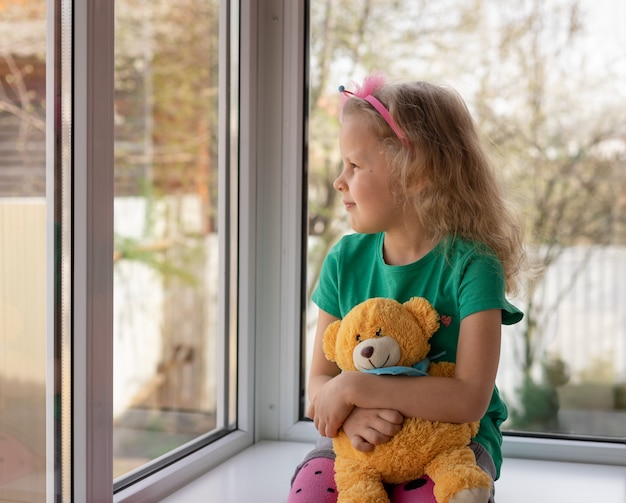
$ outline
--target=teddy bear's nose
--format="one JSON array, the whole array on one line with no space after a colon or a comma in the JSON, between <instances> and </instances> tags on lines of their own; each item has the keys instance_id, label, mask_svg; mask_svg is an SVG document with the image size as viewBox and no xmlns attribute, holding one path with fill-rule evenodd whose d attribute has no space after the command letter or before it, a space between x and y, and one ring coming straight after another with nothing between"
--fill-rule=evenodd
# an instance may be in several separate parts
<instances>
[{"instance_id":1,"label":"teddy bear's nose","mask_svg":"<svg viewBox=\"0 0 626 503\"><path fill-rule=\"evenodd\" d=\"M373 354L374 353L374 349L372 346L369 346L362 348L360 353L362 357L366 358L370 358Z\"/></svg>"}]
</instances>

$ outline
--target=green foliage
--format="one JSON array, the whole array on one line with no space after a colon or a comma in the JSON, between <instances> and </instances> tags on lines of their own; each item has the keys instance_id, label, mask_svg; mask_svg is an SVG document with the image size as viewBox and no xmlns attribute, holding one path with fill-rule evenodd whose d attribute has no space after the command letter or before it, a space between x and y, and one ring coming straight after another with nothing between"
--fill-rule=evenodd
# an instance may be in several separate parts
<instances>
[{"instance_id":1,"label":"green foliage","mask_svg":"<svg viewBox=\"0 0 626 503\"><path fill-rule=\"evenodd\" d=\"M531 377L527 376L523 378L521 385L516 390L516 396L518 405L510 407L510 415L508 427L514 430L531 431L558 431L559 427L558 415L559 407L559 400L557 391L555 386L550 383L542 382L537 382Z\"/></svg>"},{"instance_id":2,"label":"green foliage","mask_svg":"<svg viewBox=\"0 0 626 503\"><path fill-rule=\"evenodd\" d=\"M152 244L147 244L143 241L132 238L126 238L116 237L115 243L116 255L116 260L127 260L142 263L158 272L166 279L176 279L190 286L195 286L200 283L194 272L194 268L189 266L193 261L197 263L199 256L202 252L200 246L175 244L166 242L156 242ZM177 258L171 257L173 251L176 251Z\"/></svg>"},{"instance_id":3,"label":"green foliage","mask_svg":"<svg viewBox=\"0 0 626 503\"><path fill-rule=\"evenodd\" d=\"M516 430L529 431L559 431L559 423L558 414L560 406L558 388L566 384L569 380L569 370L567 364L559 358L551 358L541 361L541 377L535 377L529 372L524 374L521 384L516 388L515 399L511 401L508 427Z\"/></svg>"}]
</instances>

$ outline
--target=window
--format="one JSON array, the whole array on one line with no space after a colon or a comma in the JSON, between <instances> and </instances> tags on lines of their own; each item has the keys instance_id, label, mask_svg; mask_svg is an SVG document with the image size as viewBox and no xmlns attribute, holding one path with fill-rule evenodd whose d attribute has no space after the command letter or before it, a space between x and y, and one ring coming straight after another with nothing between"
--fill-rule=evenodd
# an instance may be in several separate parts
<instances>
[{"instance_id":1,"label":"window","mask_svg":"<svg viewBox=\"0 0 626 503\"><path fill-rule=\"evenodd\" d=\"M218 0L188 0L181 2L141 2L121 0L116 2L115 104L114 313L114 474L122 486L150 468L169 461L171 454L197 447L236 428L235 410L230 404L236 384L236 364L226 356L237 327L231 323L236 307L236 268L228 268L237 258L236 218L227 211L231 195L236 194L237 172L236 154L228 165L230 137L224 138L235 124L236 116L219 101L226 101L225 86L220 87L220 74L228 71L228 64L236 65L236 53L230 62L220 57L222 9L227 9L227 4Z\"/></svg>"},{"instance_id":2,"label":"window","mask_svg":"<svg viewBox=\"0 0 626 503\"><path fill-rule=\"evenodd\" d=\"M626 12L620 2L473 2L387 2L310 1L310 90L308 174L308 253L307 300L311 294L324 256L341 235L349 231L333 180L341 170L337 139L338 85L361 81L371 69L384 69L390 77L444 81L460 91L497 155L502 174L526 217L529 255L543 270L536 280L527 284L528 298L512 299L525 313L525 323L505 329L498 385L509 403L510 417L503 427L510 435L523 436L528 444L535 438L590 439L626 443L626 407L623 396L626 383L626 321L624 279L626 256L624 116L626 69L622 23ZM308 303L305 361L309 361L317 309Z\"/></svg>"},{"instance_id":3,"label":"window","mask_svg":"<svg viewBox=\"0 0 626 503\"><path fill-rule=\"evenodd\" d=\"M535 103L550 105L551 115L532 115L519 68L487 42L505 31L469 29L485 19L504 27L522 17L562 26L554 4L537 3L542 15L492 1L473 12L447 2L419 2L421 24L399 22L383 0L370 3L372 12L353 2L222 0L75 2L67 0L0 0L0 305L0 451L18 455L0 466L0 499L32 502L47 499L94 501L113 497L115 502L155 501L259 439L314 439L313 426L302 419L301 361L307 361L306 344L300 345L306 300L325 249L344 231L327 186L337 169L335 86L362 78L367 68L378 65L399 76L407 66L437 78L453 63L459 80L452 83L470 100L486 133L502 132L495 119L520 128L531 122L513 122L515 110L543 119L540 140L556 140L558 130L572 141L559 151L557 142L535 151L499 138L504 167L547 161L540 174L558 173L560 155L576 153L577 139L598 125L619 127L624 75L617 30L603 29L602 50L577 60L585 47L582 30L562 45L515 43L508 54L533 46L562 63L543 67L552 81L567 69L594 68L593 82L582 71L561 80L563 95ZM526 456L537 457L536 438L556 434L597 439L598 455L580 454L579 461L604 461L608 446L623 463L623 425L620 401L624 379L624 320L620 284L610 282L623 275L623 141L623 134L587 150L582 175L600 172L602 184L591 187L589 178L557 176L551 186L562 194L597 190L581 201L597 221L588 221L561 244L558 260L569 276L550 266L538 297L572 284L563 300L571 311L601 303L601 308L583 320L611 323L595 336L598 363L579 360L569 339L540 339L537 356L549 355L548 376L564 376L558 357L569 364L569 381L555 389L571 419L586 423L575 431L517 427ZM624 19L623 7L616 1L612 16L581 0L581 22ZM188 307L195 312L164 342L164 332ZM559 334L565 320L561 313L550 317L545 334ZM422 37L423 44L404 46L381 35ZM501 388L515 392L521 382L518 375L502 376ZM503 75L474 72L491 59L498 62ZM175 381L199 386L191 402ZM537 359L530 375L540 379L543 360ZM610 242L591 236L605 225ZM549 251L549 241L535 241L537 253ZM305 42L306 18L310 16L311 46ZM305 101L311 103L305 142ZM327 14L331 31L319 30ZM441 29L441 39L421 34ZM442 59L439 47L455 49ZM509 359L520 364L511 345ZM322 61L321 55L332 48L332 57ZM301 250L308 241L308 263ZM215 344L220 357L207 354ZM517 332L509 340L524 340Z\"/></svg>"}]
</instances>

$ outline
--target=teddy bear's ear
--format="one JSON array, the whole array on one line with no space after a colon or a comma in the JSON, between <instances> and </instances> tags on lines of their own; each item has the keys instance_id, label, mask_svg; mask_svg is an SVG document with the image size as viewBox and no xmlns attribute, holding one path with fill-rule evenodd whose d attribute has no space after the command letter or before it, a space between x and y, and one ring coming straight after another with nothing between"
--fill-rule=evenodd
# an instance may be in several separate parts
<instances>
[{"instance_id":1,"label":"teddy bear's ear","mask_svg":"<svg viewBox=\"0 0 626 503\"><path fill-rule=\"evenodd\" d=\"M439 328L439 315L429 301L421 297L414 297L404 303L405 308L413 315L424 332L432 336Z\"/></svg>"},{"instance_id":2,"label":"teddy bear's ear","mask_svg":"<svg viewBox=\"0 0 626 503\"><path fill-rule=\"evenodd\" d=\"M329 361L335 361L337 335L339 331L341 320L337 320L328 325L325 331L323 339L323 350L326 357Z\"/></svg>"}]
</instances>

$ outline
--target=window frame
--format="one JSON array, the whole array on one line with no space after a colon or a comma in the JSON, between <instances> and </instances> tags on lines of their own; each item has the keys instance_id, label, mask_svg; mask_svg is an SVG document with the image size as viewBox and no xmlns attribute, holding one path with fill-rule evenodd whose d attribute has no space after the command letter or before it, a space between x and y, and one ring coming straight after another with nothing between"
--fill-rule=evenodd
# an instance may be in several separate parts
<instances>
[{"instance_id":1,"label":"window frame","mask_svg":"<svg viewBox=\"0 0 626 503\"><path fill-rule=\"evenodd\" d=\"M49 24L54 26L53 41L47 56L54 71L47 73L47 87L60 91L49 103L55 103L51 137L61 146L49 145L47 175L49 230L52 251L60 246L60 271L56 271L53 258L48 283L54 285L55 274L60 273L61 291L59 300L54 289L48 293L48 309L56 311L49 317L51 333L62 339L49 357L50 362L60 360L61 434L55 441L55 450L61 452L60 487L55 487L63 499L94 501L112 487L106 482L112 479L112 424L102 418L112 417L112 388L108 380L112 367L112 312L113 202L112 165L113 85L112 4L54 2L47 3ZM54 222L60 223L60 244L55 241ZM48 469L48 481L54 472ZM56 327L60 327L60 334L55 334ZM53 497L49 492L47 496L51 502Z\"/></svg>"},{"instance_id":2,"label":"window frame","mask_svg":"<svg viewBox=\"0 0 626 503\"><path fill-rule=\"evenodd\" d=\"M76 51L70 93L74 111L73 168L74 184L72 338L74 354L72 401L73 498L78 501L101 501L130 502L152 500L164 497L259 440L315 441L317 435L311 422L300 419L303 315L303 276L306 233L305 194L306 76L307 0L241 0L239 6L239 95L239 169L238 206L230 209L238 216L238 339L237 430L112 495L112 421L102 419L112 417L112 355L113 243L112 218L113 192L113 2L73 2L72 34L65 31L55 13L63 14L60 6L72 6L71 0L48 0L48 68L48 103L58 103L55 95L59 63L54 40L70 36ZM626 444L504 435L504 454L508 457L626 465ZM57 126L52 113L48 113L48 169L47 200L49 215L55 214L54 172ZM48 306L54 306L54 259L48 257ZM48 256L54 250L53 220L48 216ZM48 442L48 467L54 467L54 454L61 444ZM48 501L53 501L55 479L48 469ZM48 314L48 334L55 334L55 318ZM52 417L52 387L48 390L48 417ZM49 341L49 361L54 361L54 347ZM53 438L53 427L48 426L48 438ZM227 85L223 75L219 85Z\"/></svg>"},{"instance_id":3,"label":"window frame","mask_svg":"<svg viewBox=\"0 0 626 503\"><path fill-rule=\"evenodd\" d=\"M239 322L242 328L238 352L237 430L113 495L112 461L113 347L113 191L114 1L75 3L68 0L47 0L47 41L47 99L52 105L47 116L47 195L48 229L47 284L48 380L47 403L48 418L54 418L55 393L61 390L63 423L58 437L52 419L47 423L47 501L55 501L55 491L65 500L90 501L143 501L147 498L163 497L253 443L253 375L254 353L249 342L254 338L245 330L254 330L254 323L246 323L254 306L241 301L239 320L228 320L224 324ZM238 26L239 16L231 26L226 7L232 2L224 0L220 56L228 69L230 27ZM253 68L255 42L251 36L244 36L241 54L246 62L241 68ZM224 123L220 145L222 162L229 162L231 130ZM240 92L247 109L251 109L255 90L255 78L243 79L250 84ZM254 3L243 3L242 26L251 25L255 15ZM228 96L221 105L221 113L226 117L231 73L224 73L219 84ZM254 234L248 231L238 234L236 227L228 245L243 237L242 250ZM248 225L249 215L256 215L248 198L241 214L242 226ZM241 274L238 289L249 292L254 274ZM239 215L236 205L223 209L236 219ZM55 473L55 456L61 453L61 469ZM60 273L62 287L61 295L57 294L55 283ZM242 262L229 267L232 273L247 265ZM237 196L237 188L225 185L221 188ZM242 161L241 165L250 172L253 162ZM60 267L54 252L60 246ZM56 234L57 221L61 223L61 237ZM56 377L63 381L59 389L54 385ZM251 251L243 259L256 256L251 245ZM255 187L242 187L242 195ZM252 148L248 154L254 160L256 153ZM61 361L60 369L54 362L57 358ZM243 29L242 34L249 35L252 31ZM241 179L250 179L243 172Z\"/></svg>"},{"instance_id":4,"label":"window frame","mask_svg":"<svg viewBox=\"0 0 626 503\"><path fill-rule=\"evenodd\" d=\"M241 230L254 226L250 221L253 205L252 189L255 185L247 184L256 154L255 149L246 150L240 146L251 142L245 140L250 131L244 130L247 111L252 109L255 79L253 75L245 76L246 69L254 67L254 46L252 24L254 6L243 1L237 9L233 0L222 0L220 10L220 74L219 78L220 94L224 99L220 100L220 117L228 117L220 125L219 145L220 179L220 229L224 229L224 235L220 237L220 254L231 277L236 278L237 287L226 284L225 275L220 275L220 290L224 293L220 298L220 311L227 318L220 321L221 343L225 356L229 358L231 331L236 329L237 372L236 396L225 397L229 407L236 409L236 429L141 479L116 491L113 496L114 502L150 501L163 498L252 444L254 419L252 398L254 358L253 345L249 344L254 338L254 317L250 315L253 306L239 293L252 291L254 275L249 258L254 256L254 243L250 238L255 233ZM240 117L232 117L231 100L240 100ZM231 50L240 52L234 58L239 65L235 72L231 67ZM230 250L231 245L238 248L240 257L232 263ZM233 95L231 84L232 79L238 80L239 96ZM220 392L229 394L227 382L221 381L227 387ZM233 125L239 128L238 133L233 133ZM220 369L226 380L225 369ZM229 183L234 177L238 183ZM237 43L232 39L239 34ZM241 250L250 250L246 255Z\"/></svg>"}]
</instances>

